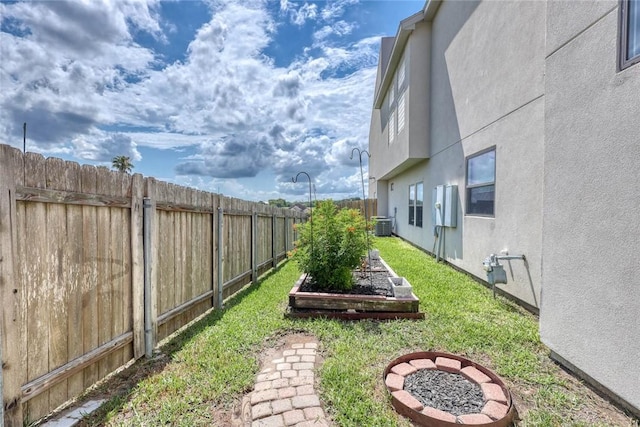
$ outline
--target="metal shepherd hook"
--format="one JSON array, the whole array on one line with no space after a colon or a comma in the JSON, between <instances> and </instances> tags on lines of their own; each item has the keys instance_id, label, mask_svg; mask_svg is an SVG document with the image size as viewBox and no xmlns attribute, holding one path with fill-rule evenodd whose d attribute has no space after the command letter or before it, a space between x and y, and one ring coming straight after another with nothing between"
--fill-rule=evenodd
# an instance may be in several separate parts
<instances>
[{"instance_id":1,"label":"metal shepherd hook","mask_svg":"<svg viewBox=\"0 0 640 427\"><path fill-rule=\"evenodd\" d=\"M357 148L358 147L352 149L350 159L353 159L353 153L357 150L359 154L359 158L361 178L362 185L363 199L364 208L365 224L365 235L367 246L367 260L369 268L369 274L370 284L373 288L372 274L371 261L370 252L371 252L370 248L368 226L367 202L366 200L364 182L364 178L362 166L362 154L366 153L369 159L371 156L368 151Z\"/></svg>"},{"instance_id":2,"label":"metal shepherd hook","mask_svg":"<svg viewBox=\"0 0 640 427\"><path fill-rule=\"evenodd\" d=\"M312 218L313 216L312 193L312 182L311 178L307 172L301 171L295 177L292 177L292 181L293 183L297 183L298 177L302 174L306 175L309 181L309 206L311 210L310 222L311 240L310 238L311 248L311 255L313 258L313 222Z\"/></svg>"}]
</instances>

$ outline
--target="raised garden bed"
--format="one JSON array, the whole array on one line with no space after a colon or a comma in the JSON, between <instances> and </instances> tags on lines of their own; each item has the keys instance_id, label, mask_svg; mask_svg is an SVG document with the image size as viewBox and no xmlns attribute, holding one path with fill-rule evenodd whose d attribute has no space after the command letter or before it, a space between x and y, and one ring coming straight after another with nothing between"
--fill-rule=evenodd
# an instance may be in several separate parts
<instances>
[{"instance_id":1,"label":"raised garden bed","mask_svg":"<svg viewBox=\"0 0 640 427\"><path fill-rule=\"evenodd\" d=\"M398 277L395 273L382 259L372 260L372 265L365 271L353 271L356 283L350 292L324 292L316 288L308 275L303 274L293 287L289 294L289 316L298 318L323 317L346 319L394 319L398 318L423 319L425 314L419 312L419 299L411 290L410 284L403 278Z\"/></svg>"}]
</instances>

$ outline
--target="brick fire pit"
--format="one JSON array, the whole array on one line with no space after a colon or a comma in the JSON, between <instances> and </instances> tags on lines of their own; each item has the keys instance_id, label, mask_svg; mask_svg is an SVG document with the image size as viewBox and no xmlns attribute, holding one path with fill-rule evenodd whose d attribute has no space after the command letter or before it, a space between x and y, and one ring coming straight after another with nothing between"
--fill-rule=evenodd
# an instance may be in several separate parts
<instances>
[{"instance_id":1,"label":"brick fire pit","mask_svg":"<svg viewBox=\"0 0 640 427\"><path fill-rule=\"evenodd\" d=\"M502 381L496 374L480 365L460 356L438 352L416 352L399 357L390 363L384 371L384 381L392 399L392 404L397 412L409 418L419 425L430 427L442 427L464 425L503 427L510 426L516 414L510 393ZM455 415L437 408L423 405L420 400L405 389L405 379L423 369L460 375L470 382L474 386L478 386L482 391L483 404L478 412Z\"/></svg>"}]
</instances>

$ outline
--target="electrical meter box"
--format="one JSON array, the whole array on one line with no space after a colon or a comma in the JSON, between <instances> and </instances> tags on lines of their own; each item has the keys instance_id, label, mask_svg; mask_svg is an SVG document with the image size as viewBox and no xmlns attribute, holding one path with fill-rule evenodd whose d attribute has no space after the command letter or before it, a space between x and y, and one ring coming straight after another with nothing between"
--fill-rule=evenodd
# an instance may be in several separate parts
<instances>
[{"instance_id":1,"label":"electrical meter box","mask_svg":"<svg viewBox=\"0 0 640 427\"><path fill-rule=\"evenodd\" d=\"M444 194L445 192L444 201L445 208L444 211L444 227L450 227L455 228L457 225L457 209L458 191L457 185L448 185L444 187Z\"/></svg>"},{"instance_id":2,"label":"electrical meter box","mask_svg":"<svg viewBox=\"0 0 640 427\"><path fill-rule=\"evenodd\" d=\"M444 186L440 185L433 188L432 195L432 222L434 226L444 226L444 210L445 206L444 197L445 193L444 190Z\"/></svg>"},{"instance_id":3,"label":"electrical meter box","mask_svg":"<svg viewBox=\"0 0 640 427\"><path fill-rule=\"evenodd\" d=\"M457 202L458 196L457 185L440 185L433 188L432 195L432 221L434 226L455 227L457 226Z\"/></svg>"}]
</instances>

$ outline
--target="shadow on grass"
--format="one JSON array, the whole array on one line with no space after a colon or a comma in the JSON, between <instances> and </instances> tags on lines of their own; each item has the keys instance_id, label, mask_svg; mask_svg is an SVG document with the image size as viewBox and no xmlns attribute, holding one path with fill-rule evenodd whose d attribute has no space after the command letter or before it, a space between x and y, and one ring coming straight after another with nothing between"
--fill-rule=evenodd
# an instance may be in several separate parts
<instances>
[{"instance_id":1,"label":"shadow on grass","mask_svg":"<svg viewBox=\"0 0 640 427\"><path fill-rule=\"evenodd\" d=\"M282 263L263 275L254 283L248 285L226 301L222 310L214 309L202 317L183 327L164 340L154 351L152 358L148 359L143 357L124 369L111 375L93 389L82 395L77 402L82 402L97 399L108 399L101 407L91 414L86 415L78 426L100 426L108 422L110 415L118 413L125 408L137 386L140 382L162 372L172 361L172 356L179 351L194 338L208 328L215 325L224 318L226 312L240 304L244 299L259 290L264 281L280 271L284 264Z\"/></svg>"}]
</instances>

